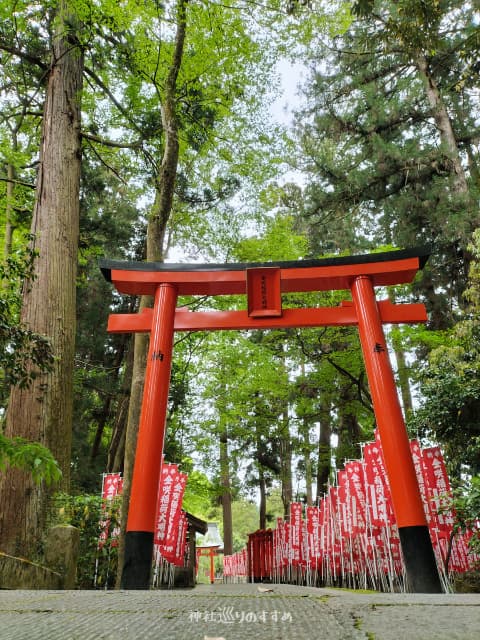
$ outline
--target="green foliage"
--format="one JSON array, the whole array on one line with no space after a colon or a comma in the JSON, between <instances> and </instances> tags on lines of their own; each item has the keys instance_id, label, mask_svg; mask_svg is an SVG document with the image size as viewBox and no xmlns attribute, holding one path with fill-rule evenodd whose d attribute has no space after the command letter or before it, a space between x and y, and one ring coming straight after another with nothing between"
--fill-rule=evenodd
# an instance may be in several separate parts
<instances>
[{"instance_id":1,"label":"green foliage","mask_svg":"<svg viewBox=\"0 0 480 640\"><path fill-rule=\"evenodd\" d=\"M232 500L233 542L234 552L242 550L246 545L248 538L248 534L258 529L259 523L259 513L257 505L255 503L245 499ZM210 521L220 521L219 531L221 536L223 536L223 526L221 522L221 508L217 508L210 511L209 518Z\"/></svg>"},{"instance_id":2,"label":"green foliage","mask_svg":"<svg viewBox=\"0 0 480 640\"><path fill-rule=\"evenodd\" d=\"M478 554L480 553L480 530L478 526L480 515L480 476L478 475L471 478L469 482L455 491L453 498L447 508L452 507L455 512L455 531L470 532L473 534L469 542L469 546L472 552Z\"/></svg>"},{"instance_id":3,"label":"green foliage","mask_svg":"<svg viewBox=\"0 0 480 640\"><path fill-rule=\"evenodd\" d=\"M305 256L307 252L308 241L304 235L295 233L294 224L295 222L293 217L289 215L278 215L267 219L261 233L260 237L250 237L241 241L235 249L235 254L238 260L245 262L287 260L298 260Z\"/></svg>"},{"instance_id":4,"label":"green foliage","mask_svg":"<svg viewBox=\"0 0 480 640\"><path fill-rule=\"evenodd\" d=\"M137 231L139 210L136 204L137 188L126 186L119 190L117 179L96 159L88 156L82 164L83 184L81 199L79 266L77 277L77 310L76 365L74 373L74 408L72 458L72 478L76 491L94 492L100 474L107 469L107 458L117 411L125 400L122 388L125 373L124 360L131 343L131 336L124 334L110 336L107 332L108 315L112 312L132 312L134 303L133 299L117 296L108 304L111 297L111 287L104 279L98 267L98 257L104 255L116 259L127 259L137 251L136 243L141 241L143 235ZM126 165L125 176L130 172Z\"/></svg>"},{"instance_id":5,"label":"green foliage","mask_svg":"<svg viewBox=\"0 0 480 640\"><path fill-rule=\"evenodd\" d=\"M267 527L276 528L277 524L277 518L284 516L284 505L282 501L281 490L278 486L274 486L268 491L267 500L267 511L266 513Z\"/></svg>"},{"instance_id":6,"label":"green foliage","mask_svg":"<svg viewBox=\"0 0 480 640\"><path fill-rule=\"evenodd\" d=\"M19 437L9 438L0 433L0 470L3 470L9 466L25 470L31 474L34 481L38 484L44 480L49 485L61 479L62 473L56 461L49 450L39 443L31 442Z\"/></svg>"},{"instance_id":7,"label":"green foliage","mask_svg":"<svg viewBox=\"0 0 480 640\"><path fill-rule=\"evenodd\" d=\"M409 423L411 430L438 441L445 445L451 463L458 475L462 464L468 465L475 471L480 468L480 427L478 421L480 406L480 372L478 342L474 351L467 349L465 343L457 342L457 345L439 347L431 354L429 367L424 372L422 378L422 404ZM480 339L480 333L477 332L476 340Z\"/></svg>"},{"instance_id":8,"label":"green foliage","mask_svg":"<svg viewBox=\"0 0 480 640\"><path fill-rule=\"evenodd\" d=\"M480 469L480 426L478 420L480 409L480 324L479 320L480 282L480 233L476 231L470 248L473 258L470 270L469 285L465 294L469 304L464 313L463 318L445 337L445 342L432 350L429 356L428 365L423 368L420 376L422 397L421 405L409 424L412 430L440 441L445 446L452 469L457 477L461 474L462 465L468 465L471 473L477 474Z\"/></svg>"},{"instance_id":9,"label":"green foliage","mask_svg":"<svg viewBox=\"0 0 480 640\"><path fill-rule=\"evenodd\" d=\"M83 98L84 157L83 167L77 351L76 398L74 429L74 477L78 486L90 490L99 464L106 463L106 447L123 400L120 393L126 344L116 336L107 336L101 327L106 326L108 291L95 274L94 257L102 253L112 257L142 259L146 219L151 216L165 140L162 111L165 100L166 76L172 60L176 3L123 3L121 8L108 1L91 6L89 1L75 0L73 4L84 25L81 41L91 38L85 51L88 80ZM234 7L196 2L187 4L186 44L176 85L176 114L178 118L180 153L174 203L165 247L159 247L160 256L166 254L168 245L213 257L230 252L233 240L244 234L246 219L255 216L251 207L237 212L228 202L244 184L272 172L269 162L274 135L266 134L265 120L262 115L272 84L269 80L276 54L266 55L261 43L263 35L250 30L250 17ZM190 380L182 353L183 346L176 346L170 397L166 449L171 460L180 461L189 439L185 425L189 418L188 387ZM132 301L112 301L118 311L134 311ZM101 143L115 132L115 145ZM102 436L99 451L92 446Z\"/></svg>"},{"instance_id":10,"label":"green foliage","mask_svg":"<svg viewBox=\"0 0 480 640\"><path fill-rule=\"evenodd\" d=\"M80 547L76 586L81 589L102 588L110 588L114 586L117 567L117 538L112 538L112 534L119 526L120 520L121 496L110 500L104 500L97 495L80 495L56 494L52 499L52 503L50 515L50 525L62 524L76 526L80 531ZM105 527L108 522L108 531L102 545L98 544Z\"/></svg>"},{"instance_id":11,"label":"green foliage","mask_svg":"<svg viewBox=\"0 0 480 640\"><path fill-rule=\"evenodd\" d=\"M201 519L207 520L212 504L214 496L213 492L214 488L212 483L205 474L197 470L193 470L188 473L188 478L183 500L182 507L184 510Z\"/></svg>"},{"instance_id":12,"label":"green foliage","mask_svg":"<svg viewBox=\"0 0 480 640\"><path fill-rule=\"evenodd\" d=\"M389 37L395 37L411 47L423 47L430 45L430 51L433 47L441 20L444 15L445 7L448 3L435 0L423 0L419 2L415 0L397 0L387 3L376 0L356 0L352 6L352 12L356 15L364 18L381 16L385 33L385 40Z\"/></svg>"},{"instance_id":13,"label":"green foliage","mask_svg":"<svg viewBox=\"0 0 480 640\"><path fill-rule=\"evenodd\" d=\"M39 371L48 371L52 369L53 357L49 342L45 337L33 332L21 324L20 319L21 287L34 286L32 282L35 253L28 248L19 248L0 263L0 377L3 388L1 395L5 396L11 385L17 385L23 388L27 388Z\"/></svg>"}]
</instances>

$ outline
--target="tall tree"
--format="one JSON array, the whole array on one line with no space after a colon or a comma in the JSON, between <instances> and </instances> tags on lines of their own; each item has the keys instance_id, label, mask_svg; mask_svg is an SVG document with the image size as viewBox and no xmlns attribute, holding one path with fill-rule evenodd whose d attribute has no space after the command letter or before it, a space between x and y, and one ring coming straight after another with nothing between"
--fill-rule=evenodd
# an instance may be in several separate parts
<instances>
[{"instance_id":1,"label":"tall tree","mask_svg":"<svg viewBox=\"0 0 480 640\"><path fill-rule=\"evenodd\" d=\"M54 355L52 372L40 374L28 390L12 387L4 433L42 442L51 449L62 468L64 489L69 485L71 425L73 398L73 365L75 330L75 290L79 221L79 195L81 148L80 128L83 69L83 52L77 36L79 24L70 3L62 0L58 5L53 22L52 55L47 79L35 203L31 229L34 236L33 245L38 254L35 266L35 285L24 290L21 320L33 330L50 338ZM44 515L44 492L41 486L34 486L28 475L16 470L0 479L0 497L3 507L0 522L0 538L3 551L27 556L37 546Z\"/></svg>"},{"instance_id":2,"label":"tall tree","mask_svg":"<svg viewBox=\"0 0 480 640\"><path fill-rule=\"evenodd\" d=\"M174 19L175 35L165 84L164 95L159 105L164 136L164 150L158 173L154 176L155 198L148 220L146 238L146 260L153 262L163 262L165 255L165 237L167 226L172 210L179 154L178 89L177 82L183 58L187 24L187 8L188 0L178 0ZM133 367L128 419L126 426L126 440L124 466L124 503L122 529L125 527L129 504L130 488L135 456L137 435L140 416L144 376L148 349L148 335L136 333L134 341ZM151 297L141 296L139 311L152 305ZM155 70L153 76L154 86L158 89ZM119 555L122 566L123 543Z\"/></svg>"},{"instance_id":3,"label":"tall tree","mask_svg":"<svg viewBox=\"0 0 480 640\"><path fill-rule=\"evenodd\" d=\"M478 135L478 119L473 77L465 84L464 77L469 65L463 52L472 37L472 7L456 2L418 3L406 2L378 2L341 37L320 44L316 56L327 60L322 66L312 59L312 80L307 91L311 106L300 115L297 127L303 143L299 163L308 176L301 205L311 230L312 254L342 250L363 251L374 244L404 246L430 243L435 246L435 255L416 286L427 299L432 315L431 323L437 327L451 325L455 318L455 308L463 304L462 293L466 281L467 247L469 236L479 221L474 203L478 182L475 178L476 158L471 145Z\"/></svg>"}]
</instances>

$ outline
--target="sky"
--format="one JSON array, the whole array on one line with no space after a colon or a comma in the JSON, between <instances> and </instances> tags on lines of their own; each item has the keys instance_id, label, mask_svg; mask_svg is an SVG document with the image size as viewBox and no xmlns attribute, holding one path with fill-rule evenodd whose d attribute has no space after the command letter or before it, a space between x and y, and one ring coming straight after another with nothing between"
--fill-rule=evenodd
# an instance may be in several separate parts
<instances>
[{"instance_id":1,"label":"sky","mask_svg":"<svg viewBox=\"0 0 480 640\"><path fill-rule=\"evenodd\" d=\"M292 63L287 60L282 60L277 64L277 69L280 76L282 93L271 105L271 113L273 118L281 124L289 125L292 121L293 116L292 112L301 105L302 100L298 93L298 84L304 81L304 66L298 63Z\"/></svg>"}]
</instances>

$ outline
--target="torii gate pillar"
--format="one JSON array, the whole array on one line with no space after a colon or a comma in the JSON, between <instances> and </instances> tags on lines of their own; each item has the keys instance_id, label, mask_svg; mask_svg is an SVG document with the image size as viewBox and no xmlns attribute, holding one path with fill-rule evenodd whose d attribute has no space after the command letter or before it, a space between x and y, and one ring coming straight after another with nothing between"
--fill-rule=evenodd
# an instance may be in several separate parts
<instances>
[{"instance_id":1,"label":"torii gate pillar","mask_svg":"<svg viewBox=\"0 0 480 640\"><path fill-rule=\"evenodd\" d=\"M377 425L379 431L387 474L389 481L394 511L397 522L408 582L412 591L424 593L438 593L442 591L437 567L410 449L410 444L396 388L395 381L388 354L385 337L372 283L370 277L360 276L354 280L351 287L352 295L357 313L359 333Z\"/></svg>"},{"instance_id":2,"label":"torii gate pillar","mask_svg":"<svg viewBox=\"0 0 480 640\"><path fill-rule=\"evenodd\" d=\"M156 506L164 445L167 407L171 368L175 310L177 297L176 287L171 284L159 284L155 291L152 323L146 370L134 468L131 487L130 499L125 541L124 562L121 583L121 589L149 589L155 525Z\"/></svg>"}]
</instances>

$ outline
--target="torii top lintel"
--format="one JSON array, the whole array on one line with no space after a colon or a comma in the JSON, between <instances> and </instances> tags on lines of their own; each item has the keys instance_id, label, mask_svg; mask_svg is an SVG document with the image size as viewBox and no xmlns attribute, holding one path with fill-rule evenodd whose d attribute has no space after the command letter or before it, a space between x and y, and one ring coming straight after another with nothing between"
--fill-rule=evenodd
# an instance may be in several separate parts
<instances>
[{"instance_id":1,"label":"torii top lintel","mask_svg":"<svg viewBox=\"0 0 480 640\"><path fill-rule=\"evenodd\" d=\"M179 295L220 295L247 294L247 274L249 270L265 268L275 268L280 271L281 293L329 290L344 290L349 289L353 280L360 275L368 276L374 286L388 286L411 282L419 269L423 268L429 256L429 250L424 248L409 249L353 256L345 256L313 260L223 264L173 264L153 262L129 262L105 260L100 261L100 267L105 278L114 284L119 292L132 295L153 295L157 286L162 283L174 284Z\"/></svg>"}]
</instances>

